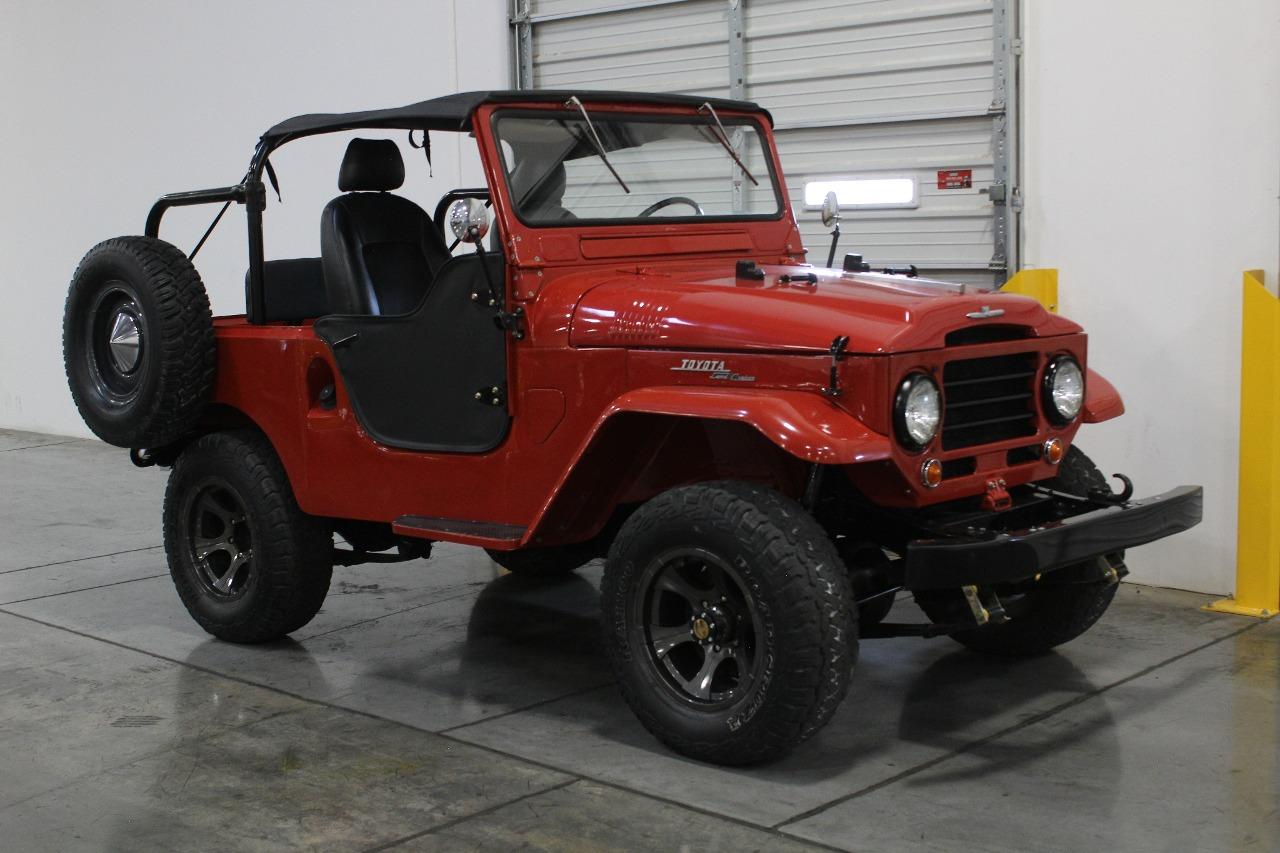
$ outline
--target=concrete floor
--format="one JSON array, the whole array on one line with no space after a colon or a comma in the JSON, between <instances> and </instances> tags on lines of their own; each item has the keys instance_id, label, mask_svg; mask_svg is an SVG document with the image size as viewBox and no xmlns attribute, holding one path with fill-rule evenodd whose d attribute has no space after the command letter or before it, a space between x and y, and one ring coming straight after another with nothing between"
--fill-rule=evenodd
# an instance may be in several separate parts
<instances>
[{"instance_id":1,"label":"concrete floor","mask_svg":"<svg viewBox=\"0 0 1280 853\"><path fill-rule=\"evenodd\" d=\"M618 698L596 644L598 565L561 582L531 584L501 576L479 550L443 545L429 562L338 569L323 612L292 639L267 647L239 647L210 639L187 617L171 585L160 544L159 509L165 471L130 467L124 452L89 442L0 430L0 849L25 850L681 850L1265 850L1280 850L1280 625L1200 612L1203 596L1125 585L1105 619L1083 638L1038 661L998 662L971 655L946 640L866 641L850 695L831 724L790 758L763 769L727 770L680 759L649 738ZM894 618L912 618L913 605L902 601Z\"/></svg>"}]
</instances>

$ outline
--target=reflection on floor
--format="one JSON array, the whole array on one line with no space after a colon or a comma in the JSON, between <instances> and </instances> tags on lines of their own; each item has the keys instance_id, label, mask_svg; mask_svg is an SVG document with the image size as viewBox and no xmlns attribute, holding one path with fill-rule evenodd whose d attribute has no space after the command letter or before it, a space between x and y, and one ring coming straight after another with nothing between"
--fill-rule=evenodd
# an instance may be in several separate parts
<instances>
[{"instance_id":1,"label":"reflection on floor","mask_svg":"<svg viewBox=\"0 0 1280 853\"><path fill-rule=\"evenodd\" d=\"M165 472L130 468L123 453L91 442L0 431L0 743L0 836L5 850L410 849L900 850L1272 850L1280 848L1280 625L1198 612L1201 596L1126 585L1103 621L1084 638L1041 660L1009 662L979 658L944 640L866 641L851 692L833 723L788 759L763 769L725 770L676 758L649 738L617 698L597 644L597 565L564 580L532 583L498 573L480 550L443 546L429 562L338 569L325 610L293 638L268 647L239 647L211 640L184 614L167 576L157 520ZM906 600L892 618L914 618Z\"/></svg>"}]
</instances>

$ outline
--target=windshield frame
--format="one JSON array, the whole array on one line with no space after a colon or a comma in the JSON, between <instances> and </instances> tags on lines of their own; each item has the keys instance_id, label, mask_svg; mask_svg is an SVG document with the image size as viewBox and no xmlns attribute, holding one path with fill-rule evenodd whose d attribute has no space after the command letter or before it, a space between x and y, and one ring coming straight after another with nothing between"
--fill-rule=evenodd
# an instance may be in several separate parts
<instances>
[{"instance_id":1,"label":"windshield frame","mask_svg":"<svg viewBox=\"0 0 1280 853\"><path fill-rule=\"evenodd\" d=\"M589 219L583 218L554 221L538 221L525 218L516 203L515 190L511 183L511 173L497 125L502 118L561 118L581 121L581 114L558 104L552 109L517 106L496 108L489 117L488 130L497 156L496 171L507 196L511 199L510 212L520 224L530 229L553 229L593 227L635 227L699 224L733 224L759 222L778 222L788 215L789 200L778 168L776 152L769 131L770 125L757 114L720 111L720 115L727 128L742 124L750 124L759 137L761 152L765 157L769 185L773 188L777 209L772 213L699 215ZM689 111L670 112L658 109L636 110L631 104L615 110L604 104L590 104L587 109L593 121L627 121L716 126L712 117ZM733 163L728 153L721 151L730 167Z\"/></svg>"}]
</instances>

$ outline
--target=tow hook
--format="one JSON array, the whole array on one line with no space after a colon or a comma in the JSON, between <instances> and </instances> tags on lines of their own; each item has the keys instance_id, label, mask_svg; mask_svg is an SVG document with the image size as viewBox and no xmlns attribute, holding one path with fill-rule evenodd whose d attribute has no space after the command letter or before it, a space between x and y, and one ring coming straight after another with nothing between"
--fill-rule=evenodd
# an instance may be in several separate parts
<instances>
[{"instance_id":1,"label":"tow hook","mask_svg":"<svg viewBox=\"0 0 1280 853\"><path fill-rule=\"evenodd\" d=\"M1125 474L1115 473L1113 477L1121 481L1123 487L1120 493L1116 494L1111 492L1108 486L1089 490L1088 495L1090 499L1098 503L1116 505L1125 503L1132 497L1134 490L1133 483Z\"/></svg>"},{"instance_id":2,"label":"tow hook","mask_svg":"<svg viewBox=\"0 0 1280 853\"><path fill-rule=\"evenodd\" d=\"M977 625L982 626L989 624L996 625L1005 623L1009 621L1009 617L994 591L988 593L985 601L981 598L977 585L965 585L961 590Z\"/></svg>"},{"instance_id":3,"label":"tow hook","mask_svg":"<svg viewBox=\"0 0 1280 853\"><path fill-rule=\"evenodd\" d=\"M1102 581L1108 586L1117 585L1120 581L1121 577L1128 574L1127 568L1122 561L1119 561L1119 568L1112 564L1111 559L1106 556L1101 556L1097 558Z\"/></svg>"},{"instance_id":4,"label":"tow hook","mask_svg":"<svg viewBox=\"0 0 1280 853\"><path fill-rule=\"evenodd\" d=\"M989 512L996 512L1008 510L1012 505L1012 499L1007 489L1007 482L1003 479L995 479L987 482L986 491L981 504L983 510Z\"/></svg>"}]
</instances>

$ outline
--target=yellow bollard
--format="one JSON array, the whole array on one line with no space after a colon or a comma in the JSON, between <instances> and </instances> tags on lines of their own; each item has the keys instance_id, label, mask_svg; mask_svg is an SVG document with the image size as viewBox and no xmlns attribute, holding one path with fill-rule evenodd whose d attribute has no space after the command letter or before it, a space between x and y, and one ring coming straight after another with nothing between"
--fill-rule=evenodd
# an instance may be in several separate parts
<instances>
[{"instance_id":1,"label":"yellow bollard","mask_svg":"<svg viewBox=\"0 0 1280 853\"><path fill-rule=\"evenodd\" d=\"M1018 272L1001 288L1002 292L1029 296L1040 302L1048 311L1056 313L1058 306L1058 270L1051 268L1045 269L1025 269Z\"/></svg>"},{"instance_id":2,"label":"yellow bollard","mask_svg":"<svg viewBox=\"0 0 1280 853\"><path fill-rule=\"evenodd\" d=\"M1268 619L1280 611L1280 301L1265 288L1261 269L1243 273L1242 355L1237 548L1237 572L1234 596L1207 604L1206 610Z\"/></svg>"}]
</instances>

